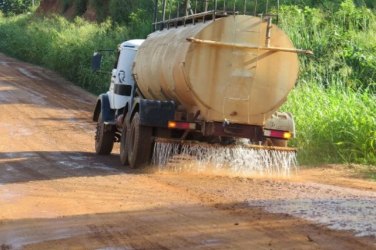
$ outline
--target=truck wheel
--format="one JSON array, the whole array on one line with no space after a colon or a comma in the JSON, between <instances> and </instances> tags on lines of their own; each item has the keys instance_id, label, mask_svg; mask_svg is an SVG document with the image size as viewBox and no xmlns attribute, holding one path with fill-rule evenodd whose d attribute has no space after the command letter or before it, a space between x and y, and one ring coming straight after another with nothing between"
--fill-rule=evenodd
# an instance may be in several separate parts
<instances>
[{"instance_id":1,"label":"truck wheel","mask_svg":"<svg viewBox=\"0 0 376 250\"><path fill-rule=\"evenodd\" d=\"M128 157L128 148L126 145L127 129L126 122L124 121L122 129L121 137L120 142L120 160L121 162L124 166L129 164Z\"/></svg>"},{"instance_id":2,"label":"truck wheel","mask_svg":"<svg viewBox=\"0 0 376 250\"><path fill-rule=\"evenodd\" d=\"M136 113L133 118L130 127L127 132L126 141L127 141L126 145L128 148L128 156L129 166L132 168L136 168L141 167L150 163L151 154L152 150L152 128L140 125L140 118L138 113Z\"/></svg>"},{"instance_id":3,"label":"truck wheel","mask_svg":"<svg viewBox=\"0 0 376 250\"><path fill-rule=\"evenodd\" d=\"M105 131L105 129L104 122L102 117L102 113L100 113L98 119L96 130L95 141L95 150L97 154L102 155L106 155L110 154L113 148L115 135L114 131Z\"/></svg>"}]
</instances>

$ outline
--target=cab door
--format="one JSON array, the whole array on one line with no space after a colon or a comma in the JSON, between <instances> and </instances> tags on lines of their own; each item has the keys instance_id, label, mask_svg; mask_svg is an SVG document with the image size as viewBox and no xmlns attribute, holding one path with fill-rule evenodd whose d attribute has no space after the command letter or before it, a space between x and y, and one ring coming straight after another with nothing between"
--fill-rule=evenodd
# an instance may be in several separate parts
<instances>
[{"instance_id":1,"label":"cab door","mask_svg":"<svg viewBox=\"0 0 376 250\"><path fill-rule=\"evenodd\" d=\"M126 103L131 100L135 84L133 76L132 69L134 61L137 51L137 47L131 44L125 43L121 44L119 50L120 53L119 56L116 69L112 73L112 94L113 92L112 99L112 107L115 109L120 109L125 107Z\"/></svg>"}]
</instances>

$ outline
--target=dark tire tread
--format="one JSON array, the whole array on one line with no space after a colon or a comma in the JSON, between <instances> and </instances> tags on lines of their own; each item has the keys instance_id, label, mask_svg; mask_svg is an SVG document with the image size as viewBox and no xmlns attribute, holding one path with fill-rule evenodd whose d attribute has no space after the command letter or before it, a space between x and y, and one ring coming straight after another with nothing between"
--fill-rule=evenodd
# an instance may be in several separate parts
<instances>
[{"instance_id":1,"label":"dark tire tread","mask_svg":"<svg viewBox=\"0 0 376 250\"><path fill-rule=\"evenodd\" d=\"M152 127L148 127L140 125L140 116L136 112L132 120L130 128L127 131L127 138L126 136L128 151L128 160L130 168L137 168L142 167L150 163L151 156L153 143L152 140Z\"/></svg>"},{"instance_id":2,"label":"dark tire tread","mask_svg":"<svg viewBox=\"0 0 376 250\"><path fill-rule=\"evenodd\" d=\"M109 155L112 151L114 143L115 135L114 131L104 131L104 122L102 117L102 113L100 113L98 119L96 130L95 146L95 150L97 154L102 155Z\"/></svg>"}]
</instances>

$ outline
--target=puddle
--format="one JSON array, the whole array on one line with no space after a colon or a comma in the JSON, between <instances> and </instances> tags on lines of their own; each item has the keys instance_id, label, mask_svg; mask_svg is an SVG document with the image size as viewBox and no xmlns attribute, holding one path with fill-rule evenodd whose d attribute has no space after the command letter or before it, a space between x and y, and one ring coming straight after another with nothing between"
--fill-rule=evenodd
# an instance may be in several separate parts
<instances>
[{"instance_id":1,"label":"puddle","mask_svg":"<svg viewBox=\"0 0 376 250\"><path fill-rule=\"evenodd\" d=\"M291 193L292 198L281 198L265 200L253 200L248 202L252 206L262 207L267 211L273 213L280 213L287 214L313 222L325 225L331 229L353 231L355 235L360 237L365 236L372 236L376 237L376 193L362 191L363 195L360 195L360 191L347 188L332 187L329 185L317 185L307 185L305 195L293 197L295 192L297 193L302 192L301 184L296 186L299 188L292 188Z\"/></svg>"}]
</instances>

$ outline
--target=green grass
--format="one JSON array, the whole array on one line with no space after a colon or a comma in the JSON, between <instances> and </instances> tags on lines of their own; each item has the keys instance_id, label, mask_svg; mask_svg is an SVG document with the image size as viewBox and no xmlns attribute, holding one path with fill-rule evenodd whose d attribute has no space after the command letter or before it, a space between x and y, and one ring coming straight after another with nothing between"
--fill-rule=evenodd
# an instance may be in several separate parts
<instances>
[{"instance_id":1,"label":"green grass","mask_svg":"<svg viewBox=\"0 0 376 250\"><path fill-rule=\"evenodd\" d=\"M290 95L288 101L282 109L293 113L295 117L297 132L297 138L292 141L292 145L299 148L299 161L304 164L337 163L347 163L376 164L376 118L375 114L376 108L376 95L367 92L355 91L349 88L347 89L339 88L335 86L327 88L321 87L314 83L298 86Z\"/></svg>"},{"instance_id":2,"label":"green grass","mask_svg":"<svg viewBox=\"0 0 376 250\"><path fill-rule=\"evenodd\" d=\"M297 146L299 150L299 160L301 164L342 163L354 163L376 165L376 16L374 12L364 7L355 7L351 0L345 0L338 9L328 12L316 8L292 6L281 6L279 26L285 30L298 48L312 49L315 53L313 57L302 56L300 60L301 64L301 72L297 88L293 90L287 102L281 109L294 113L297 125L297 137L292 142L292 146ZM150 29L147 22L138 22L137 16L130 16L131 20L136 19L128 27L115 25L109 20L100 24L90 23L78 18L71 22L61 17L55 16L44 18L32 14L5 18L0 16L0 50L12 56L53 69L78 85L96 94L103 92L108 89L109 74L92 74L90 67L91 54L97 49L115 49L119 43L130 38L144 37ZM113 62L109 55L103 68L109 70ZM370 168L369 176L375 178L374 168Z\"/></svg>"},{"instance_id":3,"label":"green grass","mask_svg":"<svg viewBox=\"0 0 376 250\"><path fill-rule=\"evenodd\" d=\"M91 57L94 51L98 49L112 49L116 50L118 44L128 39L128 31L126 27L113 26L110 21L104 22L100 24L90 23L80 18L76 18L72 23L61 16L41 17L26 14L7 18L0 17L0 50L11 56L47 67L60 73L68 79L74 82L80 86L94 93L100 93L104 91L108 88L107 83L109 78L109 74L93 74L90 67L91 63ZM107 56L110 60L105 60L104 68L109 70L113 62L113 56L111 54Z\"/></svg>"},{"instance_id":4,"label":"green grass","mask_svg":"<svg viewBox=\"0 0 376 250\"><path fill-rule=\"evenodd\" d=\"M346 0L336 12L332 13L309 7L301 8L294 6L285 6L281 8L280 17L280 25L298 48L305 48L313 50L315 54L313 57L301 57L301 74L299 83L304 82L308 82L320 85L329 86L337 85L341 88L345 88L349 87L355 90L362 90L369 89L376 94L376 14L367 8L356 8L351 0Z\"/></svg>"},{"instance_id":5,"label":"green grass","mask_svg":"<svg viewBox=\"0 0 376 250\"><path fill-rule=\"evenodd\" d=\"M301 72L297 87L291 94L287 103L283 106L284 110L292 112L295 116L297 126L297 137L292 143L299 148L299 159L302 164L337 163L355 163L376 165L376 44L376 14L365 7L357 8L351 0L345 0L333 14L315 8L291 6L284 6L281 10L280 26L284 29L297 47L302 48L312 49L316 55L311 57L301 56Z\"/></svg>"}]
</instances>

